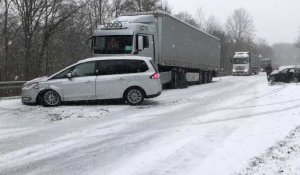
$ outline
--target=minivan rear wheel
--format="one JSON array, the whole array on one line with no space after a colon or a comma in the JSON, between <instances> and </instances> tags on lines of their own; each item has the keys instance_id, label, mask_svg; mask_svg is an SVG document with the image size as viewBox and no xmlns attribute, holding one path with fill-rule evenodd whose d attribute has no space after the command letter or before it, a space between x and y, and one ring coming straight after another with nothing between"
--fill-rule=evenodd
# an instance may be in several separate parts
<instances>
[{"instance_id":1,"label":"minivan rear wheel","mask_svg":"<svg viewBox=\"0 0 300 175\"><path fill-rule=\"evenodd\" d=\"M56 92L52 90L49 90L47 91L42 94L41 94L40 98L41 104L45 107L50 107L59 106L61 104L61 100L59 94Z\"/></svg>"},{"instance_id":2,"label":"minivan rear wheel","mask_svg":"<svg viewBox=\"0 0 300 175\"><path fill-rule=\"evenodd\" d=\"M131 88L129 89L125 92L124 97L125 101L130 105L140 105L144 100L144 95L143 91L139 88Z\"/></svg>"}]
</instances>

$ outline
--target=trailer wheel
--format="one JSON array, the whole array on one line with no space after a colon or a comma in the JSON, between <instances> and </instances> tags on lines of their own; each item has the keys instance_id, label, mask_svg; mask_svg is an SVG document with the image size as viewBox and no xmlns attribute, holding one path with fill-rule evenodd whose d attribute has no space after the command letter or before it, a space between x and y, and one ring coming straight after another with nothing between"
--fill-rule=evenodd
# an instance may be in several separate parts
<instances>
[{"instance_id":1,"label":"trailer wheel","mask_svg":"<svg viewBox=\"0 0 300 175\"><path fill-rule=\"evenodd\" d=\"M203 84L204 84L208 83L208 72L203 72Z\"/></svg>"},{"instance_id":2,"label":"trailer wheel","mask_svg":"<svg viewBox=\"0 0 300 175\"><path fill-rule=\"evenodd\" d=\"M211 71L209 72L208 73L208 81L209 83L212 82L213 76Z\"/></svg>"},{"instance_id":3,"label":"trailer wheel","mask_svg":"<svg viewBox=\"0 0 300 175\"><path fill-rule=\"evenodd\" d=\"M202 71L199 71L199 79L197 83L198 84L203 84L204 80L204 75Z\"/></svg>"},{"instance_id":4,"label":"trailer wheel","mask_svg":"<svg viewBox=\"0 0 300 175\"><path fill-rule=\"evenodd\" d=\"M183 69L179 69L177 70L173 70L172 73L172 80L170 84L170 87L173 88L187 88L188 86L188 84L185 77L185 70Z\"/></svg>"},{"instance_id":5,"label":"trailer wheel","mask_svg":"<svg viewBox=\"0 0 300 175\"><path fill-rule=\"evenodd\" d=\"M170 88L174 88L173 89L178 87L178 74L177 70L172 70L171 75L171 76Z\"/></svg>"}]
</instances>

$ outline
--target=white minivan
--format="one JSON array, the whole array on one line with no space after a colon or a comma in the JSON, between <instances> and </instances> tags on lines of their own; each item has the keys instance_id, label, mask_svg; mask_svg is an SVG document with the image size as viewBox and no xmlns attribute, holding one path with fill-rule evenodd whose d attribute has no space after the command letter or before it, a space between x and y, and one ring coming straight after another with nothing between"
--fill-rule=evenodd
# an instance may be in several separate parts
<instances>
[{"instance_id":1,"label":"white minivan","mask_svg":"<svg viewBox=\"0 0 300 175\"><path fill-rule=\"evenodd\" d=\"M22 103L27 104L41 104L44 106L59 106L62 102L77 101L84 101L106 99L124 99L125 102L131 105L140 105L144 100L144 98L152 98L160 95L162 90L158 70L151 58L135 56L125 56L123 57L97 57L85 59L78 62L48 77L41 77L25 83L22 88Z\"/></svg>"}]
</instances>

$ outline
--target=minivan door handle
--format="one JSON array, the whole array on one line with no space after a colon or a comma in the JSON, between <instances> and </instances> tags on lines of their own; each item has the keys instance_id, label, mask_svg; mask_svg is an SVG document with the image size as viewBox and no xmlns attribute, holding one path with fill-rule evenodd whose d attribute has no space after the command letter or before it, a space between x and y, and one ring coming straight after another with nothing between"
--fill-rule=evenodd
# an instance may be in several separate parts
<instances>
[{"instance_id":1,"label":"minivan door handle","mask_svg":"<svg viewBox=\"0 0 300 175\"><path fill-rule=\"evenodd\" d=\"M123 78L119 78L119 80L125 80L125 78L121 77Z\"/></svg>"},{"instance_id":2,"label":"minivan door handle","mask_svg":"<svg viewBox=\"0 0 300 175\"><path fill-rule=\"evenodd\" d=\"M84 83L92 83L94 81L89 80Z\"/></svg>"}]
</instances>

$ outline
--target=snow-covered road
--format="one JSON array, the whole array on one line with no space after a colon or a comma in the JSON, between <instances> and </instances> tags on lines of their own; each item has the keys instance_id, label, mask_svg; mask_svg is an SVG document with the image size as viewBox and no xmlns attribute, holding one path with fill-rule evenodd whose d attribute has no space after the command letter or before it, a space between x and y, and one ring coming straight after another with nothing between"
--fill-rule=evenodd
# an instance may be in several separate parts
<instances>
[{"instance_id":1,"label":"snow-covered road","mask_svg":"<svg viewBox=\"0 0 300 175\"><path fill-rule=\"evenodd\" d=\"M191 86L187 89L170 90L164 91L162 95L157 98L146 100L143 106L134 107L120 104L100 105L67 105L54 108L46 108L39 106L30 106L22 105L19 99L5 100L0 100L0 174L56 174L91 174L95 175L110 174L124 175L141 174L168 174L172 175L183 174L211 175L216 174L262 174L267 170L272 174L282 173L293 174L300 174L300 167L295 161L299 160L300 150L299 144L300 130L296 128L300 125L300 84L283 84L268 86L265 75L261 74L257 76L243 77L228 77L216 78L214 82L210 84ZM292 140L293 154L285 153L290 147L282 148L286 161L281 161L281 167L277 167L271 156L273 148L281 147L279 143L290 142L286 140Z\"/></svg>"}]
</instances>

